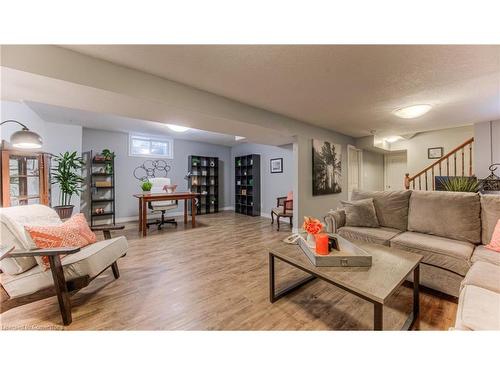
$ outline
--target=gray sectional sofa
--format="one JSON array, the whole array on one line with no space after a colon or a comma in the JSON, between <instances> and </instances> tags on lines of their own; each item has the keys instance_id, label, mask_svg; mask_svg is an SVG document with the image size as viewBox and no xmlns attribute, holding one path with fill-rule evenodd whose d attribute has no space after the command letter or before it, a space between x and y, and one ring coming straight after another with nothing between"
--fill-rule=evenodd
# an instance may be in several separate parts
<instances>
[{"instance_id":1,"label":"gray sectional sofa","mask_svg":"<svg viewBox=\"0 0 500 375\"><path fill-rule=\"evenodd\" d=\"M328 232L336 233L348 239L376 243L395 248L417 253L422 255L420 284L459 298L459 313L471 298L475 301L484 297L490 305L500 307L500 253L488 249L483 246L489 243L495 226L500 216L500 195L485 195L470 193L431 191L378 191L374 192L354 191L352 195L353 201L372 197L380 227L360 227L346 226L345 210L341 209L332 210L324 217ZM467 328L457 315L457 328ZM493 313L493 319L500 319L500 310ZM485 289L487 293L478 290L477 288ZM500 322L496 323L500 330Z\"/></svg>"}]
</instances>

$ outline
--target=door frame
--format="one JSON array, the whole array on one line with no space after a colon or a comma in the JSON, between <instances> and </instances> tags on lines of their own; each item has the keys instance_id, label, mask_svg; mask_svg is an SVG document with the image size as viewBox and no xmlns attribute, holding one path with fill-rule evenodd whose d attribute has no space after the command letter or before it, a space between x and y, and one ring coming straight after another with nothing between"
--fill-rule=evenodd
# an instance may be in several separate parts
<instances>
[{"instance_id":1,"label":"door frame","mask_svg":"<svg viewBox=\"0 0 500 375\"><path fill-rule=\"evenodd\" d=\"M399 154L403 155L404 153L406 160L406 167L408 167L408 157L407 150L399 150L401 151L397 151L386 153L384 155L384 191L386 191L388 184L388 158L393 155ZM402 176L403 185L404 187L404 176Z\"/></svg>"},{"instance_id":2,"label":"door frame","mask_svg":"<svg viewBox=\"0 0 500 375\"><path fill-rule=\"evenodd\" d=\"M363 188L363 150L359 149L352 145L348 144L347 147L347 179L348 199L350 200L352 192L349 189L349 179L352 173L350 169L350 156L349 150L353 150L357 152L358 154L358 188L361 189Z\"/></svg>"}]
</instances>

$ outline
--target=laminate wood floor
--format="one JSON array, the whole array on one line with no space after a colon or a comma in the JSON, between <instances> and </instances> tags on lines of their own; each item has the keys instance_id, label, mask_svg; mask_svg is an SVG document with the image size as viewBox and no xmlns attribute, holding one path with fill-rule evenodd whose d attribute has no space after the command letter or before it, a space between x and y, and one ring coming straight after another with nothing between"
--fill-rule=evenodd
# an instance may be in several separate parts
<instances>
[{"instance_id":1,"label":"laminate wood floor","mask_svg":"<svg viewBox=\"0 0 500 375\"><path fill-rule=\"evenodd\" d=\"M197 217L197 228L185 227L181 217L178 227L166 226L161 232L152 227L146 239L139 236L137 223L128 223L123 233L129 241L128 255L118 261L121 277L115 281L109 269L86 288L72 296L73 322L68 328L62 325L57 300L53 297L7 311L0 316L2 329L127 330L372 330L373 305L317 279L273 304L268 301L268 248L290 234L290 227L283 222L281 233L266 218L244 216L228 211L221 213ZM454 324L457 304L436 295L423 292L421 296L421 318L415 329L428 330L446 330ZM402 285L392 298L384 314L384 329L395 329L401 325L411 309L412 290ZM278 287L303 276L300 272L278 261L277 270Z\"/></svg>"}]
</instances>

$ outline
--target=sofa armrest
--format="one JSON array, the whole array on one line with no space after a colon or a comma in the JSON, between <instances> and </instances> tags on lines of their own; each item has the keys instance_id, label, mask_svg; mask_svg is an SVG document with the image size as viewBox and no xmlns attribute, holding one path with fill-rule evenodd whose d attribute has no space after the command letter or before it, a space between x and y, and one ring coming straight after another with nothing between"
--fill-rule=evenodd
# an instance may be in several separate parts
<instances>
[{"instance_id":1,"label":"sofa armrest","mask_svg":"<svg viewBox=\"0 0 500 375\"><path fill-rule=\"evenodd\" d=\"M125 228L125 226L123 225L101 225L97 226L93 226L89 228L93 231L102 231L105 239L111 239L111 234L110 232L114 230L121 230Z\"/></svg>"},{"instance_id":2,"label":"sofa armrest","mask_svg":"<svg viewBox=\"0 0 500 375\"><path fill-rule=\"evenodd\" d=\"M330 210L326 216L325 215L324 220L326 224L326 232L329 233L335 233L339 230L338 229L344 226L345 226L345 211L342 209L339 209L335 210Z\"/></svg>"},{"instance_id":3,"label":"sofa armrest","mask_svg":"<svg viewBox=\"0 0 500 375\"><path fill-rule=\"evenodd\" d=\"M121 230L125 228L125 226L123 225L101 225L97 226L93 226L89 228L93 231L104 231Z\"/></svg>"},{"instance_id":4,"label":"sofa armrest","mask_svg":"<svg viewBox=\"0 0 500 375\"><path fill-rule=\"evenodd\" d=\"M38 256L48 256L63 255L72 254L80 251L80 247L58 247L60 248L55 248L39 249L27 251L14 251L9 253L7 257L15 257Z\"/></svg>"},{"instance_id":5,"label":"sofa armrest","mask_svg":"<svg viewBox=\"0 0 500 375\"><path fill-rule=\"evenodd\" d=\"M0 260L1 260L8 257L11 252L15 249L15 246L13 245L6 246L0 245Z\"/></svg>"}]
</instances>

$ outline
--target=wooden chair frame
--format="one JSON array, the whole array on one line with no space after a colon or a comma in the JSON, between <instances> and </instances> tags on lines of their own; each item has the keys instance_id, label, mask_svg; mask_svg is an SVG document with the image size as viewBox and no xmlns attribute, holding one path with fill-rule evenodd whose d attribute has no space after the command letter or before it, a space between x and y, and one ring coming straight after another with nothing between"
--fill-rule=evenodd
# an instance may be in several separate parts
<instances>
[{"instance_id":1,"label":"wooden chair frame","mask_svg":"<svg viewBox=\"0 0 500 375\"><path fill-rule=\"evenodd\" d=\"M29 295L15 298L11 298L0 283L0 314L15 307L23 305L53 296L57 296L58 301L61 314L64 325L69 325L72 321L70 295L89 285L89 283L110 267L116 280L120 277L118 266L116 261L93 278L86 276L82 276L66 282L64 275L63 267L60 259L60 255L72 254L80 251L80 248L74 247L41 249L31 251L13 252L13 248L4 254L1 258L12 257L41 256L48 256L51 271L54 282L53 286L41 290ZM111 239L111 231L116 230L122 230L124 226L107 225L90 227L94 231L102 231L105 239Z\"/></svg>"},{"instance_id":2,"label":"wooden chair frame","mask_svg":"<svg viewBox=\"0 0 500 375\"><path fill-rule=\"evenodd\" d=\"M288 217L290 221L290 226L293 226L293 200L287 200L287 199L286 195L285 197L278 197L277 200L277 207L279 207L283 206L283 213L276 214L272 209L271 213L272 225L274 224L274 215L276 215L277 219L277 227L278 225L277 231L281 230L280 229L280 217Z\"/></svg>"}]
</instances>

